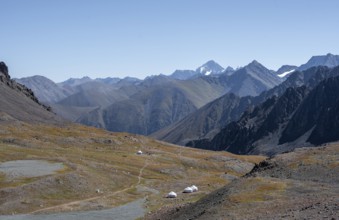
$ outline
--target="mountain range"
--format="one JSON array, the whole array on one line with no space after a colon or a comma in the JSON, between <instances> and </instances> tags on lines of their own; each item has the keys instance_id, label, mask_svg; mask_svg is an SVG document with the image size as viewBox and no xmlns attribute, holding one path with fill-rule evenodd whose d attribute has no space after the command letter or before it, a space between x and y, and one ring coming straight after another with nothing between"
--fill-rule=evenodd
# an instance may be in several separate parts
<instances>
[{"instance_id":1,"label":"mountain range","mask_svg":"<svg viewBox=\"0 0 339 220\"><path fill-rule=\"evenodd\" d=\"M192 141L186 145L205 149L220 150L226 150L230 152L244 154L265 154L270 155L293 149L296 146L319 145L328 142L339 140L339 136L335 131L339 129L338 122L338 108L339 100L336 95L339 88L339 67L332 68L324 67L316 67L308 70L303 74L309 77L308 81L301 87L288 87L281 96L273 96L254 108L246 110L239 120L230 123L210 140L205 139L201 140ZM295 72L290 76L293 80L299 73Z\"/></svg>"},{"instance_id":2,"label":"mountain range","mask_svg":"<svg viewBox=\"0 0 339 220\"><path fill-rule=\"evenodd\" d=\"M165 141L182 145L188 144L187 143L192 140L205 139L211 139L224 127L230 122L238 120L245 110L261 103L275 95L279 97L290 87L298 87L307 84L312 85L320 82L320 80L325 79L325 76L317 72L318 69L312 69L304 71L295 71L286 75L284 80L281 84L261 93L259 96L250 96L240 97L234 94L229 93L213 101L202 107L197 111L187 116L181 120L150 135L153 137ZM298 69L294 66L283 66L279 73L284 72L288 72L292 69ZM330 59L335 55L325 55ZM310 61L315 59L313 56L307 64L310 65ZM316 79L315 75L320 77ZM320 60L328 60L322 58Z\"/></svg>"},{"instance_id":3,"label":"mountain range","mask_svg":"<svg viewBox=\"0 0 339 220\"><path fill-rule=\"evenodd\" d=\"M252 62L245 66L236 70L230 67L225 69L215 62L211 60L194 70L177 70L171 76L161 75L147 77L143 80L128 77L123 79L114 78L94 79L87 77L80 79L70 79L64 82L56 84L46 78L36 76L18 80L31 88L42 102L51 106L57 114L76 122L106 129L112 131L127 132L146 135L150 135L155 138L177 144L201 147L198 140L209 141L231 122L236 122L246 110L254 108L275 96L279 99L289 87L295 88L307 84L316 84L325 77L314 78L310 67L321 65L331 67L335 66L339 59L336 55L328 54L324 56L314 56L307 63L300 66L284 65L276 71L269 70L257 61Z\"/></svg>"},{"instance_id":4,"label":"mountain range","mask_svg":"<svg viewBox=\"0 0 339 220\"><path fill-rule=\"evenodd\" d=\"M38 98L53 108L56 113L73 121L108 129L112 131L123 131L148 135L177 121L217 98L231 91L239 96L250 95L256 95L265 90L273 87L281 82L280 78L256 61L236 71L229 67L225 69L212 60L197 69L191 78L184 80L169 76L161 75L148 77L141 81L134 78L117 79L111 78L93 80L87 77L79 79L70 79L64 82L56 84L45 78L37 76L31 78L19 79L18 81L32 88Z\"/></svg>"}]
</instances>

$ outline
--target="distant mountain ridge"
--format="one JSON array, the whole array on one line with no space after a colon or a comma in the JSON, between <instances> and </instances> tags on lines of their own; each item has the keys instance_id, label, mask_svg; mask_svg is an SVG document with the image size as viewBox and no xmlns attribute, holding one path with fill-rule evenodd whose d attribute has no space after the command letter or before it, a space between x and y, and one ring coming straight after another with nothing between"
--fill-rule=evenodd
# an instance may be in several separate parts
<instances>
[{"instance_id":1,"label":"distant mountain ridge","mask_svg":"<svg viewBox=\"0 0 339 220\"><path fill-rule=\"evenodd\" d=\"M173 72L170 76L172 78L181 80L185 80L189 79L193 77L205 76L212 75L216 75L227 72L229 74L235 71L234 70L232 67L228 67L225 69L213 60L210 60L201 66L196 69L195 71L193 70L177 70Z\"/></svg>"},{"instance_id":2,"label":"distant mountain ridge","mask_svg":"<svg viewBox=\"0 0 339 220\"><path fill-rule=\"evenodd\" d=\"M55 83L51 80L43 76L39 76L37 75L35 76L18 79L14 79L16 81L24 85L25 85L33 91L41 102L48 103L54 103L60 101L73 93L68 90L63 88Z\"/></svg>"},{"instance_id":3,"label":"distant mountain ridge","mask_svg":"<svg viewBox=\"0 0 339 220\"><path fill-rule=\"evenodd\" d=\"M282 82L280 78L262 65L258 61L254 61L244 67L238 70L230 76L226 75L220 77L224 77L230 87L225 95L215 100L193 113L187 116L181 120L150 135L155 138L173 143L184 145L190 140L195 138L210 137L218 131L222 127L234 120L237 120L240 116L249 106L254 105L260 102L260 100L253 98L262 92L272 88ZM246 96L252 94L254 95L252 97Z\"/></svg>"},{"instance_id":4,"label":"distant mountain ridge","mask_svg":"<svg viewBox=\"0 0 339 220\"><path fill-rule=\"evenodd\" d=\"M315 66L321 66L334 67L339 65L339 55L334 55L330 53L326 54L328 55L322 56L314 56L305 64L301 65L298 69L299 70L305 70Z\"/></svg>"},{"instance_id":5,"label":"distant mountain ridge","mask_svg":"<svg viewBox=\"0 0 339 220\"><path fill-rule=\"evenodd\" d=\"M251 94L255 96L266 90L277 85L283 81L272 72L256 61L253 62L230 75L221 73L215 75L211 74L207 75L203 75L186 80L178 80L168 76L162 75L147 77L145 80L138 84L138 88L143 87L136 93L124 100L115 103L105 108L98 108L91 112L80 117L77 122L89 125L101 127L113 131L123 131L145 135L149 135L180 120L189 114L194 112L202 106L227 93L232 92L240 96L250 95Z\"/></svg>"},{"instance_id":6,"label":"distant mountain ridge","mask_svg":"<svg viewBox=\"0 0 339 220\"><path fill-rule=\"evenodd\" d=\"M262 103L267 99L275 95L279 97L284 93L287 88L292 87L298 87L304 85L312 85L316 84L327 77L325 73L328 68L326 67L313 67L308 70L302 71L298 71L297 69L286 76L286 80L274 88L264 91L258 97L239 97L235 98L234 96L226 95L219 98L203 107L197 111L192 113L181 120L152 134L152 137L165 141L177 144L184 145L188 142L195 139L203 139L205 138L210 139L223 127L233 121L238 120L243 112L250 107ZM295 68L295 66L287 66L279 69L282 72L289 71ZM237 70L232 76L236 74L239 70ZM229 90L230 93L236 90ZM239 69L243 72L246 71Z\"/></svg>"},{"instance_id":7,"label":"distant mountain ridge","mask_svg":"<svg viewBox=\"0 0 339 220\"><path fill-rule=\"evenodd\" d=\"M241 154L256 153L254 154L262 153L270 155L292 149L296 146L310 145L311 144L317 145L328 142L339 140L339 134L336 132L339 128L339 99L337 95L339 91L339 66L332 69L322 67L309 69L315 73L309 78L308 83L301 87L296 88L289 87L281 97L273 96L253 109L245 112L238 121L230 123L224 128L210 141L206 139L202 140L192 141L186 145L201 148L216 150L226 150L235 153Z\"/></svg>"},{"instance_id":8,"label":"distant mountain ridge","mask_svg":"<svg viewBox=\"0 0 339 220\"><path fill-rule=\"evenodd\" d=\"M212 60L210 60L198 68L197 67L196 72L200 73L202 75L220 74L221 73L224 71L224 68L214 61Z\"/></svg>"},{"instance_id":9,"label":"distant mountain ridge","mask_svg":"<svg viewBox=\"0 0 339 220\"><path fill-rule=\"evenodd\" d=\"M297 67L285 65L276 72L268 69L255 60L247 65L236 70L230 67L225 69L212 60L194 70L176 71L176 76L158 75L146 77L143 81L129 76L123 79L111 77L103 79L93 79L86 77L79 79L71 79L53 86L45 86L41 82L35 89L39 97L45 96L45 101L50 96L49 103L58 114L71 120L116 131L123 131L148 135L154 132L154 137L171 142L183 144L195 139L213 137L219 130L230 122L238 119L245 109L263 102L274 95L280 96L290 86L302 86L308 79L304 72L300 72ZM58 94L67 94L64 98L55 98ZM279 76L278 71L285 76ZM135 119L130 120L127 116ZM287 79L294 74L290 80ZM190 129L185 128L190 125ZM52 88L47 91L48 87Z\"/></svg>"},{"instance_id":10,"label":"distant mountain ridge","mask_svg":"<svg viewBox=\"0 0 339 220\"><path fill-rule=\"evenodd\" d=\"M229 92L231 92L240 96L245 96L250 95L255 96L268 89L272 88L277 85L281 83L282 81L277 75L273 73L257 61L255 60L249 64L233 73L229 78L229 84L231 88Z\"/></svg>"}]
</instances>

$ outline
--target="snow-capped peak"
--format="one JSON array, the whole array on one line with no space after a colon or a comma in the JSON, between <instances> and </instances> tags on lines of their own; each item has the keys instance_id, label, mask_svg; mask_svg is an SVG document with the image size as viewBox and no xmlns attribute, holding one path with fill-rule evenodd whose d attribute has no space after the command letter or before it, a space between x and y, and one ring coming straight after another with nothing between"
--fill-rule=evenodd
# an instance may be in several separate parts
<instances>
[{"instance_id":1,"label":"snow-capped peak","mask_svg":"<svg viewBox=\"0 0 339 220\"><path fill-rule=\"evenodd\" d=\"M219 64L212 60L209 61L198 68L196 69L196 73L197 72L204 75L217 74L218 74L224 71L224 68L219 65Z\"/></svg>"}]
</instances>

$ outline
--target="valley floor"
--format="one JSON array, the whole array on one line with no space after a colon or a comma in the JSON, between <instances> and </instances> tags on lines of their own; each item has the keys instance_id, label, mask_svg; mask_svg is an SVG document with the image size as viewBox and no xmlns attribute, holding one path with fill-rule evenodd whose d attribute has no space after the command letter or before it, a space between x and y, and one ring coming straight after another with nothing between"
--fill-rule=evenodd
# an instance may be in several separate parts
<instances>
[{"instance_id":1,"label":"valley floor","mask_svg":"<svg viewBox=\"0 0 339 220\"><path fill-rule=\"evenodd\" d=\"M175 206L196 201L233 180L247 173L258 163L265 158L261 156L239 156L224 152L215 152L181 147L161 142L145 137L123 133L113 133L94 128L71 124L56 126L41 124L29 124L9 118L0 122L0 165L10 163L19 164L24 161L29 161L33 171L14 175L9 174L7 169L0 171L0 216L5 217L9 215L30 214L41 216L48 214L66 212L77 212L99 210L103 211L136 201L142 200L142 212L153 211L165 206ZM193 184L199 186L199 192L188 194L182 193L183 189ZM48 173L41 173L39 162L43 164L48 162L53 169L47 169ZM178 193L178 197L174 199L165 198L169 191L174 191ZM140 149L144 153L141 155L136 154ZM26 170L21 167L19 171Z\"/></svg>"}]
</instances>

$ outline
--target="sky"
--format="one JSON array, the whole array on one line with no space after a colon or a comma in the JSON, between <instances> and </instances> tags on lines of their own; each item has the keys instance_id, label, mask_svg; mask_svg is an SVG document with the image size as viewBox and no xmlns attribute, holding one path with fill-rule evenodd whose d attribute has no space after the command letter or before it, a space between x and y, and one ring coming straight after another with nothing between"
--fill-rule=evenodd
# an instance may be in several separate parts
<instances>
[{"instance_id":1,"label":"sky","mask_svg":"<svg viewBox=\"0 0 339 220\"><path fill-rule=\"evenodd\" d=\"M56 82L60 82L72 77L77 78L88 76L92 78L119 77L131 76L141 78L162 73L168 75L178 69L195 69L211 59L225 67L229 66L236 67L244 66L254 59L271 69L276 70L283 64L301 65L314 55L339 54L339 0L188 0L0 0L1 9L0 16L0 61L7 63L12 79L36 75L42 75Z\"/></svg>"}]
</instances>

